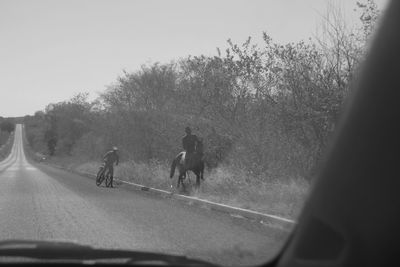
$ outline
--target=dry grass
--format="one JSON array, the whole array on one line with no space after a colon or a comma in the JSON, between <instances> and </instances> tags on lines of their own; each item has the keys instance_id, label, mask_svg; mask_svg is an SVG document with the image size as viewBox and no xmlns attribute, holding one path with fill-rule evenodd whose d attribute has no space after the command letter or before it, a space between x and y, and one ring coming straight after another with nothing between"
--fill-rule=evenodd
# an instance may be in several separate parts
<instances>
[{"instance_id":1,"label":"dry grass","mask_svg":"<svg viewBox=\"0 0 400 267\"><path fill-rule=\"evenodd\" d=\"M228 166L223 166L205 173L205 180L202 184L200 190L191 190L191 195L200 198L225 204L295 219L300 212L305 199L307 195L309 186L308 182L301 178L288 178L282 179L267 177L253 177L241 170ZM167 190L171 190L171 185L176 186L177 178L177 173L173 179L169 179L169 165L165 162L137 163L132 161L130 162L124 162L115 168L115 176L123 180L129 181L151 187ZM100 162L86 161L70 157L52 157L51 162L62 166L68 168L83 172L96 173L100 165ZM189 190L195 182L195 176L191 174L190 183L186 180Z\"/></svg>"},{"instance_id":2,"label":"dry grass","mask_svg":"<svg viewBox=\"0 0 400 267\"><path fill-rule=\"evenodd\" d=\"M196 194L196 196L217 202L239 207L258 211L290 218L296 218L300 212L309 188L308 182L301 178L271 179L261 179L257 177L253 177L243 171L228 166L224 166L216 169L207 175L207 179L200 190Z\"/></svg>"}]
</instances>

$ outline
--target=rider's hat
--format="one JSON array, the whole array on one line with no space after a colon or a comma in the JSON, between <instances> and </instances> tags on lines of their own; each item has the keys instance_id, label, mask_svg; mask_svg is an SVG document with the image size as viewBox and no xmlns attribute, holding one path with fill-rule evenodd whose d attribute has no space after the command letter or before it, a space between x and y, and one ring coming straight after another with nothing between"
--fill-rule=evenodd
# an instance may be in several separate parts
<instances>
[{"instance_id":1,"label":"rider's hat","mask_svg":"<svg viewBox=\"0 0 400 267\"><path fill-rule=\"evenodd\" d=\"M187 133L191 133L191 131L190 127L187 126L185 129L186 134Z\"/></svg>"}]
</instances>

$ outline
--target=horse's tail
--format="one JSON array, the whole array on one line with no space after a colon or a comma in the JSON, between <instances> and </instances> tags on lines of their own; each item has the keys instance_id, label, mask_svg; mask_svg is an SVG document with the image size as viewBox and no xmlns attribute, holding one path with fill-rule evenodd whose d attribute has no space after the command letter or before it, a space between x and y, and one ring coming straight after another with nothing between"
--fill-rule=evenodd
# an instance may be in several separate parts
<instances>
[{"instance_id":1,"label":"horse's tail","mask_svg":"<svg viewBox=\"0 0 400 267\"><path fill-rule=\"evenodd\" d=\"M178 154L174 159L171 165L170 176L171 179L173 177L175 173L175 169L181 158L182 154Z\"/></svg>"}]
</instances>

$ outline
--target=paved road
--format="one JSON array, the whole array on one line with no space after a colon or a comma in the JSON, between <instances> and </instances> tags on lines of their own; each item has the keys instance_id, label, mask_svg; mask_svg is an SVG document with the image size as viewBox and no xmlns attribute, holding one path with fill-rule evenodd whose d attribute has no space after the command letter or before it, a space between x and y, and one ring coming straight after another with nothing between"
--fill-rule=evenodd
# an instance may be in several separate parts
<instances>
[{"instance_id":1,"label":"paved road","mask_svg":"<svg viewBox=\"0 0 400 267\"><path fill-rule=\"evenodd\" d=\"M202 208L189 206L179 201L121 187L112 189L95 186L94 180L73 174L42 164L36 164L27 159L24 152L21 125L17 125L13 148L9 157L0 163L0 240L9 239L70 240L105 248L122 248L136 250L181 254L222 264L231 265L260 263L273 256L282 245L282 234L264 225Z\"/></svg>"}]
</instances>

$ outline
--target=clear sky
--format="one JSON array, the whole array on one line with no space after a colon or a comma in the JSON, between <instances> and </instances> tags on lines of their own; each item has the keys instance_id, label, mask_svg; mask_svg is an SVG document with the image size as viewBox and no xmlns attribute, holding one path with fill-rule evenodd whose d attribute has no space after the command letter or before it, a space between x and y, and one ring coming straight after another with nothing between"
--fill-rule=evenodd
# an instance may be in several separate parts
<instances>
[{"instance_id":1,"label":"clear sky","mask_svg":"<svg viewBox=\"0 0 400 267\"><path fill-rule=\"evenodd\" d=\"M190 55L212 55L216 53L216 47L225 48L227 39L231 38L234 42L241 43L249 36L260 38L264 30L277 42L288 42L306 39L314 34L328 5L329 0L200 0L195 1L187 0L62 0L0 0L0 117L32 115L36 110L43 110L47 104L66 100L79 92L89 92L92 98L96 97L98 92L104 91L106 86L114 82L124 69L128 71L136 71L143 63L164 62ZM356 0L330 0L341 6L350 23L359 17L354 11ZM376 0L377 5L383 10L388 0Z\"/></svg>"}]
</instances>

